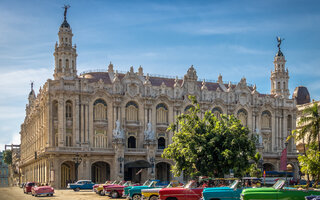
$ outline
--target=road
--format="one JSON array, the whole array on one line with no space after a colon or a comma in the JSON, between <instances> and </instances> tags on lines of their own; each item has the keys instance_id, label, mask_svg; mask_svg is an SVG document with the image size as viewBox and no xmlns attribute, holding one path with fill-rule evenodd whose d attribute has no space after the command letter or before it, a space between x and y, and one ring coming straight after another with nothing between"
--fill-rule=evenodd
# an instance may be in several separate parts
<instances>
[{"instance_id":1,"label":"road","mask_svg":"<svg viewBox=\"0 0 320 200\"><path fill-rule=\"evenodd\" d=\"M75 192L72 190L55 190L55 193L53 197L35 197L30 194L24 194L22 188L16 187L0 187L0 200L25 200L23 199L29 200L33 200L37 199L42 200L71 200L106 200L110 199L115 200L125 200L125 198L113 199L109 197L104 196L100 196L96 194L90 190Z\"/></svg>"}]
</instances>

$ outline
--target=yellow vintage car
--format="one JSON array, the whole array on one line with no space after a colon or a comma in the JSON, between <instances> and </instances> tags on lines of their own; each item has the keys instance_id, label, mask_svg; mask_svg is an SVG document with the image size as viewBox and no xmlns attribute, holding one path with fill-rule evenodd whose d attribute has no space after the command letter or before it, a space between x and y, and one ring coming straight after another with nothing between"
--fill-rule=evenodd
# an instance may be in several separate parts
<instances>
[{"instance_id":1,"label":"yellow vintage car","mask_svg":"<svg viewBox=\"0 0 320 200\"><path fill-rule=\"evenodd\" d=\"M159 197L159 191L163 188L154 188L152 189L145 189L141 190L141 195L142 193L141 200L157 200ZM179 181L174 180L169 183L169 184L166 188L174 187L178 187L183 185L184 184L180 184Z\"/></svg>"},{"instance_id":2,"label":"yellow vintage car","mask_svg":"<svg viewBox=\"0 0 320 200\"><path fill-rule=\"evenodd\" d=\"M102 186L108 185L112 185L120 183L122 181L113 181L112 183L108 182L107 182L104 184L98 184L100 185L96 188L95 189L96 194L98 194L102 196L106 195L105 194L103 190L105 188Z\"/></svg>"}]
</instances>

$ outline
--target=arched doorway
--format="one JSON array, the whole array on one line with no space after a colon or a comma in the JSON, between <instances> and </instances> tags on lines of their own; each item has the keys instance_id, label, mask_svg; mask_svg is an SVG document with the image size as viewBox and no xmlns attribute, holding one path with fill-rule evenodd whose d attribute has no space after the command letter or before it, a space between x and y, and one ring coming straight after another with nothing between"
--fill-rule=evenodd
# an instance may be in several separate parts
<instances>
[{"instance_id":1,"label":"arched doorway","mask_svg":"<svg viewBox=\"0 0 320 200\"><path fill-rule=\"evenodd\" d=\"M147 172L147 168L151 168L152 166L148 161L144 160L138 160L136 161L130 162L125 164L124 167L124 179L127 181L131 181L135 183L140 183L142 182L142 178Z\"/></svg>"},{"instance_id":2,"label":"arched doorway","mask_svg":"<svg viewBox=\"0 0 320 200\"><path fill-rule=\"evenodd\" d=\"M98 183L103 183L107 180L110 180L110 166L109 164L105 162L100 161L92 164L91 169L91 178L93 182Z\"/></svg>"},{"instance_id":3,"label":"arched doorway","mask_svg":"<svg viewBox=\"0 0 320 200\"><path fill-rule=\"evenodd\" d=\"M265 163L264 165L263 163L263 170L266 171L274 171L274 166L273 165L269 163Z\"/></svg>"},{"instance_id":4,"label":"arched doorway","mask_svg":"<svg viewBox=\"0 0 320 200\"><path fill-rule=\"evenodd\" d=\"M70 183L71 183L75 181L75 166L74 162L70 161L68 161L61 164L61 188L66 188L69 182Z\"/></svg>"},{"instance_id":5,"label":"arched doorway","mask_svg":"<svg viewBox=\"0 0 320 200\"><path fill-rule=\"evenodd\" d=\"M171 179L170 168L170 164L169 164L165 162L161 162L156 164L156 179L160 180L161 181L168 181L168 183Z\"/></svg>"}]
</instances>

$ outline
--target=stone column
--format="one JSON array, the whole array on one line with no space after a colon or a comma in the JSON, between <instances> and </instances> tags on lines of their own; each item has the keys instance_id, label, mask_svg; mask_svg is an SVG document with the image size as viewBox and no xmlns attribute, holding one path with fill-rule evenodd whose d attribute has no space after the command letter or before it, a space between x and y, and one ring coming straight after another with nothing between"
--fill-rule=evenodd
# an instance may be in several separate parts
<instances>
[{"instance_id":1,"label":"stone column","mask_svg":"<svg viewBox=\"0 0 320 200\"><path fill-rule=\"evenodd\" d=\"M117 180L123 180L124 178L124 165L125 161L124 148L124 141L122 140L114 140L113 142L115 154L114 159L115 166L113 167L114 173L114 178ZM111 169L112 171L112 168Z\"/></svg>"},{"instance_id":2,"label":"stone column","mask_svg":"<svg viewBox=\"0 0 320 200\"><path fill-rule=\"evenodd\" d=\"M64 119L65 115L64 108L64 101L63 96L60 96L58 102L58 134L59 142L58 146L60 147L64 146L64 129L65 131L64 126L65 126Z\"/></svg>"},{"instance_id":3,"label":"stone column","mask_svg":"<svg viewBox=\"0 0 320 200\"><path fill-rule=\"evenodd\" d=\"M277 141L276 143L277 137L277 130L276 132L277 128L276 130L277 125L276 116L276 112L274 112L274 114L272 116L272 151L276 151L277 149Z\"/></svg>"},{"instance_id":4,"label":"stone column","mask_svg":"<svg viewBox=\"0 0 320 200\"><path fill-rule=\"evenodd\" d=\"M72 113L74 113L73 120L74 125L73 126L74 128L75 146L79 146L80 144L80 116L79 118L80 110L80 106L79 97L76 97L75 102L75 111Z\"/></svg>"}]
</instances>

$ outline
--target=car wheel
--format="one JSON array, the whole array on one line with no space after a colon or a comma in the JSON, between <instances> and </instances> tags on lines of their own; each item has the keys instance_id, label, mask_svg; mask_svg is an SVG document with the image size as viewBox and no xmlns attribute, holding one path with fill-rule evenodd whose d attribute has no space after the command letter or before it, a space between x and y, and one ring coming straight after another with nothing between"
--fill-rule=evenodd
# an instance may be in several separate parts
<instances>
[{"instance_id":1,"label":"car wheel","mask_svg":"<svg viewBox=\"0 0 320 200\"><path fill-rule=\"evenodd\" d=\"M153 196L150 197L149 200L158 200L158 196L153 195Z\"/></svg>"},{"instance_id":2,"label":"car wheel","mask_svg":"<svg viewBox=\"0 0 320 200\"><path fill-rule=\"evenodd\" d=\"M111 197L114 198L118 198L119 196L118 192L116 191L112 191L111 193Z\"/></svg>"},{"instance_id":3,"label":"car wheel","mask_svg":"<svg viewBox=\"0 0 320 200\"><path fill-rule=\"evenodd\" d=\"M141 200L141 195L137 194L136 194L132 196L132 200Z\"/></svg>"},{"instance_id":4,"label":"car wheel","mask_svg":"<svg viewBox=\"0 0 320 200\"><path fill-rule=\"evenodd\" d=\"M105 194L104 190L101 190L99 193L100 196L105 196Z\"/></svg>"},{"instance_id":5,"label":"car wheel","mask_svg":"<svg viewBox=\"0 0 320 200\"><path fill-rule=\"evenodd\" d=\"M75 191L80 191L80 190L79 186L78 188L75 188Z\"/></svg>"}]
</instances>

